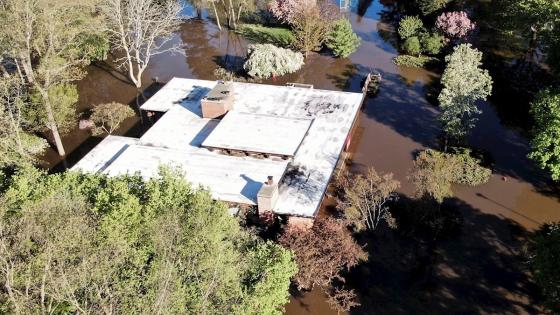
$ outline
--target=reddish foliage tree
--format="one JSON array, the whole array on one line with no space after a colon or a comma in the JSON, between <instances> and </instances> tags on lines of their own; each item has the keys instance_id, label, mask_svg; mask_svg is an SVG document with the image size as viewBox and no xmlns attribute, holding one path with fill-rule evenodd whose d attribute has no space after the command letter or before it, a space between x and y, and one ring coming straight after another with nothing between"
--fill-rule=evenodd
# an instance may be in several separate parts
<instances>
[{"instance_id":1,"label":"reddish foliage tree","mask_svg":"<svg viewBox=\"0 0 560 315\"><path fill-rule=\"evenodd\" d=\"M332 218L316 219L312 228L305 230L297 228L288 228L280 237L279 242L284 246L292 250L295 254L299 270L294 279L296 284L299 289L310 289L317 285L323 288L329 288L334 279L343 280L340 275L343 270L351 268L363 260L367 260L367 255L363 250L355 241L348 231L345 225L338 220Z\"/></svg>"}]
</instances>

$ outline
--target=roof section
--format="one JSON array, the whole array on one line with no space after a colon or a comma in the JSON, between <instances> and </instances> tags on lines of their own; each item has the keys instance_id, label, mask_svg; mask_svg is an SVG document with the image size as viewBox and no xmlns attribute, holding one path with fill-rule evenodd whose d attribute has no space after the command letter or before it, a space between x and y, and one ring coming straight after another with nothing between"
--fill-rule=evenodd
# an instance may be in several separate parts
<instances>
[{"instance_id":1,"label":"roof section","mask_svg":"<svg viewBox=\"0 0 560 315\"><path fill-rule=\"evenodd\" d=\"M201 146L216 148L228 149L249 152L263 153L277 155L294 156L298 148L311 125L312 120L307 118L292 118L279 116L254 114L235 111L230 111L221 121L203 142Z\"/></svg>"},{"instance_id":2,"label":"roof section","mask_svg":"<svg viewBox=\"0 0 560 315\"><path fill-rule=\"evenodd\" d=\"M139 139L110 135L105 138L82 159L72 167L72 170L81 170L89 172L103 172L107 167L110 164L129 146L137 143Z\"/></svg>"},{"instance_id":3,"label":"roof section","mask_svg":"<svg viewBox=\"0 0 560 315\"><path fill-rule=\"evenodd\" d=\"M174 167L179 167L186 173L186 177L191 183L209 188L214 198L226 201L249 204L256 204L256 197L259 190L269 175L277 178L281 178L288 164L288 161L278 161L267 159L257 159L245 157L238 157L201 152L195 153L189 153L176 150L138 145L128 146L124 152L112 162L105 172L110 175L119 175L139 173L146 179L157 175L160 166L167 165Z\"/></svg>"}]
</instances>

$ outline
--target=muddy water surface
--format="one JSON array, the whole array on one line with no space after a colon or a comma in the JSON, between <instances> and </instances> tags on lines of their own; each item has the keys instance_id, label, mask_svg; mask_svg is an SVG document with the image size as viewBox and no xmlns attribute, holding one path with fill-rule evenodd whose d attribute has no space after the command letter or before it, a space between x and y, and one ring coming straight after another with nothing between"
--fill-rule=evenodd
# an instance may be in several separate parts
<instances>
[{"instance_id":1,"label":"muddy water surface","mask_svg":"<svg viewBox=\"0 0 560 315\"><path fill-rule=\"evenodd\" d=\"M526 159L528 140L518 132L503 126L493 104L485 103L480 106L484 112L470 140L472 145L487 153L493 161L494 175L489 183L476 188L454 187L456 197L450 202L457 205L463 222L459 235L443 242L424 262L413 257L416 250L416 244L400 238L389 231L381 231L368 241L369 262L349 273L348 287L354 289L363 305L353 310L354 314L451 313L540 313L532 282L520 257L524 234L545 222L560 220L559 193L550 188L545 176ZM437 147L439 128L436 121L437 109L426 100L439 79L439 74L421 69L398 68L390 61L396 54L393 31L388 19L393 1L366 1L355 3L352 13L347 13L355 30L362 39L360 49L345 60L319 54L310 56L301 71L267 83L280 84L287 82L311 83L317 88L359 91L362 78L371 70L383 74L382 89L376 98L367 100L354 140L351 166L354 171L362 171L371 166L382 172L392 172L402 183L401 192L406 196L413 191L406 178L416 151L429 147ZM219 31L210 20L187 20L173 40L183 45L184 54L161 55L154 58L144 77L147 98L154 89L153 79L164 82L175 76L215 80L213 73L216 65L231 65L240 62L245 54L247 42L235 34ZM137 107L137 92L120 73L107 64L90 66L88 76L78 83L80 94L80 109L84 110L102 102L117 101ZM78 130L63 138L68 152L72 152L63 164L52 150L45 155L46 166L57 168L74 163L101 139L91 137L87 132ZM293 297L286 307L286 314L333 314L320 290ZM135 118L126 122L118 133L136 136L142 133L144 126Z\"/></svg>"}]
</instances>

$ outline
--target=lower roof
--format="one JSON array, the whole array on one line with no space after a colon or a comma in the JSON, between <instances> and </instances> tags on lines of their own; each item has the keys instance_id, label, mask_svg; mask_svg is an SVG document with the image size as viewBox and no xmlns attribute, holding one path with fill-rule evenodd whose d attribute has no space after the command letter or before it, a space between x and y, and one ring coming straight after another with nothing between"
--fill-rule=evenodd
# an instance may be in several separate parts
<instances>
[{"instance_id":1,"label":"lower roof","mask_svg":"<svg viewBox=\"0 0 560 315\"><path fill-rule=\"evenodd\" d=\"M289 163L283 160L259 159L213 154L209 152L184 152L177 150L139 145L130 145L103 171L112 176L138 173L145 178L150 178L156 176L161 166L179 167L192 184L209 188L214 198L226 201L247 204L256 205L256 196L268 175L278 179L282 177Z\"/></svg>"}]
</instances>

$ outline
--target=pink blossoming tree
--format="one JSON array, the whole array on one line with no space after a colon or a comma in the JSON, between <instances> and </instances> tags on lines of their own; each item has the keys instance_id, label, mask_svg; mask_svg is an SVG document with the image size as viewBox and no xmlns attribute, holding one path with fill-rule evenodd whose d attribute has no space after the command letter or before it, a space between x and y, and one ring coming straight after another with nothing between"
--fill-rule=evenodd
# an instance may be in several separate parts
<instances>
[{"instance_id":1,"label":"pink blossoming tree","mask_svg":"<svg viewBox=\"0 0 560 315\"><path fill-rule=\"evenodd\" d=\"M449 12L441 14L436 20L436 24L437 28L444 32L448 36L452 38L465 38L469 33L475 29L475 23L470 20L466 12L462 11L457 11L453 12Z\"/></svg>"},{"instance_id":2,"label":"pink blossoming tree","mask_svg":"<svg viewBox=\"0 0 560 315\"><path fill-rule=\"evenodd\" d=\"M290 24L292 24L296 15L303 9L307 6L313 6L317 3L313 0L275 0L270 2L269 9L274 17L283 22Z\"/></svg>"}]
</instances>

